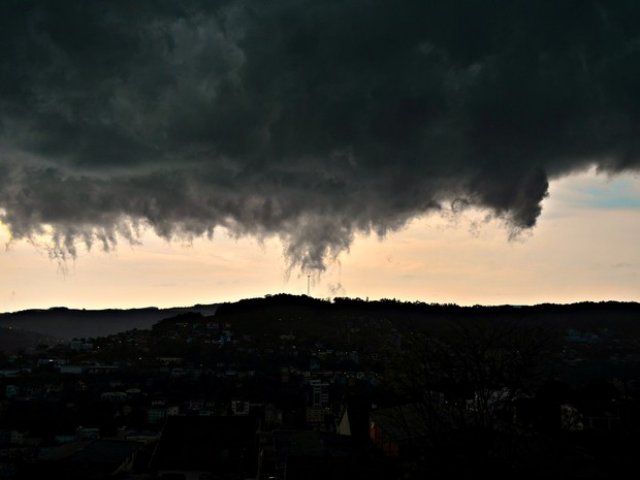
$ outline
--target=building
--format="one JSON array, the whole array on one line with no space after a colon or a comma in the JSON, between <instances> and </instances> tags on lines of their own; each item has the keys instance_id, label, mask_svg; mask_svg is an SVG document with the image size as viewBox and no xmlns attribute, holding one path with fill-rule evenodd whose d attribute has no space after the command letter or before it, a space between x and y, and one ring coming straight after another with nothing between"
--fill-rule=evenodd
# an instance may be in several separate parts
<instances>
[{"instance_id":1,"label":"building","mask_svg":"<svg viewBox=\"0 0 640 480\"><path fill-rule=\"evenodd\" d=\"M326 408L329 404L329 384L325 383L320 380L310 380L309 384L311 392L310 393L310 406L316 408Z\"/></svg>"}]
</instances>

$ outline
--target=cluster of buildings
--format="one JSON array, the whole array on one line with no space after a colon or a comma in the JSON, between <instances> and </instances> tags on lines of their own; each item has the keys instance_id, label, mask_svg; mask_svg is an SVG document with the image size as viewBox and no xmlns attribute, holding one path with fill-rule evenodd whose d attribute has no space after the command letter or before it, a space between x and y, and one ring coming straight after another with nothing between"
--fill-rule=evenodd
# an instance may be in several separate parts
<instances>
[{"instance_id":1,"label":"cluster of buildings","mask_svg":"<svg viewBox=\"0 0 640 480\"><path fill-rule=\"evenodd\" d=\"M434 434L470 427L488 427L477 419L493 415L496 422L490 427L501 435L520 431L619 432L631 413L639 410L616 382L605 382L591 390L569 391L562 382L546 382L538 391L514 395L504 388L458 392L450 388L422 390L420 398L397 396L387 378L392 352L401 343L402 334L383 322L368 331L349 323L336 341L306 333L303 329L257 333L213 317L184 315L157 323L152 330L133 330L102 338L82 339L39 347L1 360L0 369L0 478L93 478L168 479L244 478L292 480L298 478L362 478L390 478L399 475L399 459L414 465L424 460L423 452L434 448ZM583 360L598 350L600 337L570 330L553 358L570 373L583 368Z\"/></svg>"},{"instance_id":2,"label":"cluster of buildings","mask_svg":"<svg viewBox=\"0 0 640 480\"><path fill-rule=\"evenodd\" d=\"M67 343L46 345L9 357L0 368L0 478L18 477L25 468L35 468L39 465L66 465L70 458L90 454L109 456L100 449L118 451L128 460L130 451L149 444L157 445L168 425L183 422L224 422L226 417L231 422L255 422L254 434L276 431L303 431L336 436L351 391L376 389L383 378L383 360L379 354L330 348L322 342L291 331L262 338L253 335L236 333L230 324L199 316L162 322L151 330L134 330L103 338L77 339ZM129 458L129 473L134 467Z\"/></svg>"}]
</instances>

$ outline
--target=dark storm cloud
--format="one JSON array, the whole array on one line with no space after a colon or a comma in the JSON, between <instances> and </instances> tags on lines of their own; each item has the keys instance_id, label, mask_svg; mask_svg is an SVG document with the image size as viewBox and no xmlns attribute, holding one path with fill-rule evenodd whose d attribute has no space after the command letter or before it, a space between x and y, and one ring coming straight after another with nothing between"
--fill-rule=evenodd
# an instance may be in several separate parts
<instances>
[{"instance_id":1,"label":"dark storm cloud","mask_svg":"<svg viewBox=\"0 0 640 480\"><path fill-rule=\"evenodd\" d=\"M207 235L220 225L239 235L281 236L291 263L306 269L323 269L325 259L347 249L357 231L381 234L400 227L410 218L445 206L487 208L516 230L535 226L550 179L594 164L611 172L639 168L640 74L640 4L633 0L610 2L554 0L506 1L294 1L134 2L6 0L0 4L0 208L15 237L26 237L51 224L60 250L74 255L76 241L112 246L120 235L134 241L138 226L149 224L161 235Z\"/></svg>"}]
</instances>

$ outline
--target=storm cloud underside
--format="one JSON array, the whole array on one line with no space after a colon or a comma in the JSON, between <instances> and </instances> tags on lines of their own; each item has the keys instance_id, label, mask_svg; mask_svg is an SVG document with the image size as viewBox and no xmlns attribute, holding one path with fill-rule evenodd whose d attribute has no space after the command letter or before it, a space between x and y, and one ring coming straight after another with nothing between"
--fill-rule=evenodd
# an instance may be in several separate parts
<instances>
[{"instance_id":1,"label":"storm cloud underside","mask_svg":"<svg viewBox=\"0 0 640 480\"><path fill-rule=\"evenodd\" d=\"M600 170L613 173L640 168L640 4L635 1L325 1L111 2L6 0L0 4L0 216L15 238L27 238L51 226L55 244L61 253L75 254L78 241L112 248L120 235L135 242L138 228L149 225L162 237L211 235L218 226L240 235L281 237L291 264L304 270L323 269L327 260L348 248L356 232L385 234L417 216L442 208L484 207L514 230L533 228L548 190L548 180L596 165Z\"/></svg>"}]
</instances>

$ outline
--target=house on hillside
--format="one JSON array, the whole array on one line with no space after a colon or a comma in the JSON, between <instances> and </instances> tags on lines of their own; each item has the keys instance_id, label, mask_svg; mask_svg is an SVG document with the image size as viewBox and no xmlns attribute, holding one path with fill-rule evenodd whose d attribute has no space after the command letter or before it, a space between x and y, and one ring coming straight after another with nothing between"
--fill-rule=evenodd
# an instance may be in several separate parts
<instances>
[{"instance_id":1,"label":"house on hillside","mask_svg":"<svg viewBox=\"0 0 640 480\"><path fill-rule=\"evenodd\" d=\"M350 437L356 442L360 444L367 443L369 436L368 432L370 404L361 398L352 398L347 401L343 407L342 411L338 418L338 422L336 426L336 434Z\"/></svg>"},{"instance_id":2,"label":"house on hillside","mask_svg":"<svg viewBox=\"0 0 640 480\"><path fill-rule=\"evenodd\" d=\"M369 417L369 439L388 457L397 457L401 454L409 452L426 439L427 435L426 419L419 405L413 404L408 404L397 407L372 411Z\"/></svg>"}]
</instances>

